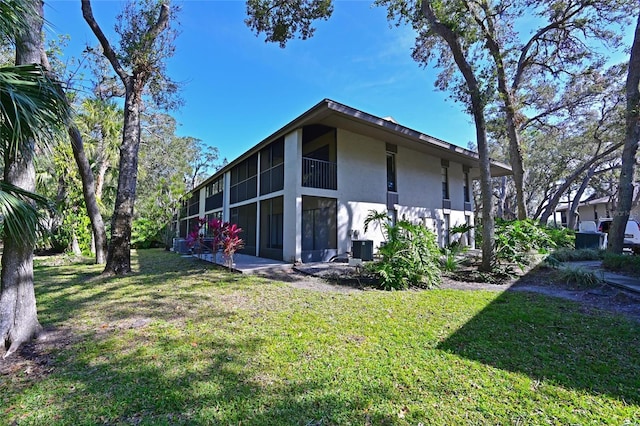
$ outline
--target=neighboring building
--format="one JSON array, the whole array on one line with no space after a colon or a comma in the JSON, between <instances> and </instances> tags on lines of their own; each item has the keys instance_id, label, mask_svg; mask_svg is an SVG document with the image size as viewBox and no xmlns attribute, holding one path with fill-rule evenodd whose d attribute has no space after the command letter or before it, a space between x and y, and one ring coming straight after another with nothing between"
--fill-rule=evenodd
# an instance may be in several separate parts
<instances>
[{"instance_id":1,"label":"neighboring building","mask_svg":"<svg viewBox=\"0 0 640 426\"><path fill-rule=\"evenodd\" d=\"M607 218L611 218L614 210L615 197L611 196L605 197L591 197L579 203L577 209L576 229L580 222L588 221L592 221L596 222L600 219ZM634 184L634 203L630 213L630 219L640 222L640 184ZM567 223L567 216L568 204L565 203L560 205L556 208L556 212L560 213L561 222L564 227Z\"/></svg>"},{"instance_id":2,"label":"neighboring building","mask_svg":"<svg viewBox=\"0 0 640 426\"><path fill-rule=\"evenodd\" d=\"M352 240L373 240L376 247L382 242L382 232L373 225L364 233L364 221L370 210L386 211L393 220L403 217L415 223L421 223L435 231L440 245L448 243L450 226L474 223L471 188L471 181L479 177L478 154L397 124L391 118L383 119L333 101L325 99L227 165L196 188L187 196L177 220L177 235L183 239L195 225L199 217L216 217L238 224L244 231L245 248L242 253L289 261L324 261L351 251ZM494 177L511 174L509 166L493 161L491 170ZM473 245L473 232L461 237L464 244Z\"/></svg>"}]
</instances>

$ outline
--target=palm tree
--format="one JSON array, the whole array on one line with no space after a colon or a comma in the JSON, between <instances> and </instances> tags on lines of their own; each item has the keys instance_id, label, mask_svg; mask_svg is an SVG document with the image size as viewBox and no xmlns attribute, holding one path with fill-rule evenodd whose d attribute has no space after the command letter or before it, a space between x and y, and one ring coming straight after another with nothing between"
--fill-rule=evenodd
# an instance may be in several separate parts
<instances>
[{"instance_id":1,"label":"palm tree","mask_svg":"<svg viewBox=\"0 0 640 426\"><path fill-rule=\"evenodd\" d=\"M36 144L42 144L51 138L69 120L69 108L62 92L47 76L43 67L34 63L40 61L42 45L41 33L43 17L41 0L3 0L0 4L0 38L4 41L16 37L17 66L0 67L0 150L4 160L4 173L0 185L0 212L4 220L2 236L3 244L0 296L0 348L8 348L3 357L16 351L20 345L38 334L41 328L38 322L33 284L33 252L39 215L32 202L45 201L34 193L35 179L33 160Z\"/></svg>"},{"instance_id":2,"label":"palm tree","mask_svg":"<svg viewBox=\"0 0 640 426\"><path fill-rule=\"evenodd\" d=\"M0 67L0 153L6 161L33 149L35 144L46 144L69 114L66 101L57 90L53 82L49 80L40 65L30 64L10 67ZM6 182L3 178L0 182L0 214L3 218L5 237L19 237L29 243L34 244L38 220L37 210L30 200L46 205L46 200L38 195Z\"/></svg>"}]
</instances>

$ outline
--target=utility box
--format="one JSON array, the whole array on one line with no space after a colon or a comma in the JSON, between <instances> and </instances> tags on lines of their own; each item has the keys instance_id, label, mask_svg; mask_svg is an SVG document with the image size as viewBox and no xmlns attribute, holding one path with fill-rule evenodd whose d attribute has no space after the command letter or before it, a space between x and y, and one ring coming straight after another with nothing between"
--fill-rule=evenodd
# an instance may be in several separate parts
<instances>
[{"instance_id":1,"label":"utility box","mask_svg":"<svg viewBox=\"0 0 640 426\"><path fill-rule=\"evenodd\" d=\"M373 240L352 240L352 257L355 258L360 259L364 261L369 261L373 260Z\"/></svg>"},{"instance_id":2,"label":"utility box","mask_svg":"<svg viewBox=\"0 0 640 426\"><path fill-rule=\"evenodd\" d=\"M187 245L186 240L182 238L174 238L173 241L173 251L177 253L183 254L187 254L189 253L189 249Z\"/></svg>"},{"instance_id":3,"label":"utility box","mask_svg":"<svg viewBox=\"0 0 640 426\"><path fill-rule=\"evenodd\" d=\"M604 242L604 238L606 234L597 232L578 232L575 236L575 249L599 249L603 246Z\"/></svg>"}]
</instances>

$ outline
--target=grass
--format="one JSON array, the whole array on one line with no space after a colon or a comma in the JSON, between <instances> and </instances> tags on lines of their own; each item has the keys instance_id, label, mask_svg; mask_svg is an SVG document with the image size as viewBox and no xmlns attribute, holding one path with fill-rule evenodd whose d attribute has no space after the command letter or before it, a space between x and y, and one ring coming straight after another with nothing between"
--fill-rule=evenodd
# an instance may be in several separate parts
<instances>
[{"instance_id":1,"label":"grass","mask_svg":"<svg viewBox=\"0 0 640 426\"><path fill-rule=\"evenodd\" d=\"M330 293L296 289L284 284L228 273L205 263L156 250L146 250L135 253L137 274L122 279L96 279L101 268L86 264L38 265L36 274L40 321L47 327L72 331L73 343L54 354L46 374L34 378L22 370L0 378L0 423L27 425L153 424L294 425L539 424L619 424L640 422L640 324L623 318L583 308L571 302L528 293L440 290L431 291Z\"/></svg>"}]
</instances>

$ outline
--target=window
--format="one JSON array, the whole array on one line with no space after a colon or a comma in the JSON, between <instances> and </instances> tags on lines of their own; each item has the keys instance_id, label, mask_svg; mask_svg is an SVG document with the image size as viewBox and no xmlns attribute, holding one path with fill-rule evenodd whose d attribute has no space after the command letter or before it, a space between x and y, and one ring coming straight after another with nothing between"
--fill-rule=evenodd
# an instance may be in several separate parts
<instances>
[{"instance_id":1,"label":"window","mask_svg":"<svg viewBox=\"0 0 640 426\"><path fill-rule=\"evenodd\" d=\"M393 192L397 192L396 175L396 167L395 154L388 151L386 155L387 163L387 191Z\"/></svg>"},{"instance_id":2,"label":"window","mask_svg":"<svg viewBox=\"0 0 640 426\"><path fill-rule=\"evenodd\" d=\"M230 202L235 203L257 197L257 153L246 160L234 167L231 171Z\"/></svg>"},{"instance_id":3,"label":"window","mask_svg":"<svg viewBox=\"0 0 640 426\"><path fill-rule=\"evenodd\" d=\"M469 204L470 200L470 195L469 176L469 172L465 170L464 175L464 202Z\"/></svg>"},{"instance_id":4,"label":"window","mask_svg":"<svg viewBox=\"0 0 640 426\"><path fill-rule=\"evenodd\" d=\"M197 192L190 197L188 203L188 215L190 216L199 214L199 203L200 201L199 192Z\"/></svg>"},{"instance_id":5,"label":"window","mask_svg":"<svg viewBox=\"0 0 640 426\"><path fill-rule=\"evenodd\" d=\"M470 228L469 229L466 233L466 245L470 247L472 245L471 234L471 227L470 229L471 223L471 218L469 215L465 215L465 225Z\"/></svg>"},{"instance_id":6,"label":"window","mask_svg":"<svg viewBox=\"0 0 640 426\"><path fill-rule=\"evenodd\" d=\"M388 224L391 226L395 226L397 222L397 211L394 209L390 209L387 211L388 219Z\"/></svg>"},{"instance_id":7,"label":"window","mask_svg":"<svg viewBox=\"0 0 640 426\"><path fill-rule=\"evenodd\" d=\"M450 214L445 214L444 217L444 227L443 244L445 245L449 245L450 243Z\"/></svg>"},{"instance_id":8,"label":"window","mask_svg":"<svg viewBox=\"0 0 640 426\"><path fill-rule=\"evenodd\" d=\"M211 182L206 186L205 211L209 211L223 207L223 202L224 178L225 177L221 176L212 182Z\"/></svg>"},{"instance_id":9,"label":"window","mask_svg":"<svg viewBox=\"0 0 640 426\"><path fill-rule=\"evenodd\" d=\"M449 197L449 186L448 171L448 167L443 166L441 169L442 181L442 195L443 199L447 200L451 199Z\"/></svg>"},{"instance_id":10,"label":"window","mask_svg":"<svg viewBox=\"0 0 640 426\"><path fill-rule=\"evenodd\" d=\"M284 139L282 138L263 149L260 154L260 169L261 173L260 178L260 194L264 195L275 191L282 190L284 185Z\"/></svg>"},{"instance_id":11,"label":"window","mask_svg":"<svg viewBox=\"0 0 640 426\"><path fill-rule=\"evenodd\" d=\"M267 248L273 248L282 249L283 245L283 213L278 213L276 214L272 214L267 216L267 231L268 239L266 244Z\"/></svg>"},{"instance_id":12,"label":"window","mask_svg":"<svg viewBox=\"0 0 640 426\"><path fill-rule=\"evenodd\" d=\"M224 183L223 177L220 177L215 180L207 185L206 188L206 196L207 198L222 192L224 188L224 186L223 181Z\"/></svg>"}]
</instances>

